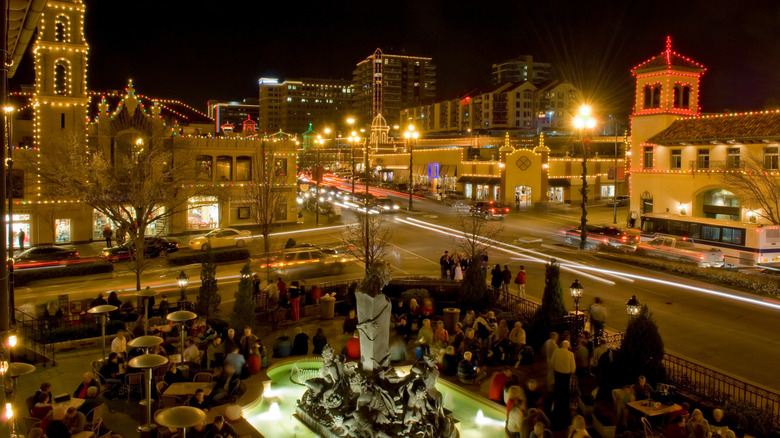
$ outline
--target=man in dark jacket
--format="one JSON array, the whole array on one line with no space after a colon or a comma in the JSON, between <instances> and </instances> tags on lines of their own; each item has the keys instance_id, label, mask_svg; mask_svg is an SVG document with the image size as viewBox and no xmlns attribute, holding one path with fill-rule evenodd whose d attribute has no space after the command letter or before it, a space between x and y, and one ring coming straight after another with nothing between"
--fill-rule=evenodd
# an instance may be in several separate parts
<instances>
[{"instance_id":1,"label":"man in dark jacket","mask_svg":"<svg viewBox=\"0 0 780 438\"><path fill-rule=\"evenodd\" d=\"M99 394L99 389L96 387L89 387L87 392L85 401L77 410L85 415L87 421L92 421L92 412L95 407L102 405L106 403L106 398Z\"/></svg>"},{"instance_id":2,"label":"man in dark jacket","mask_svg":"<svg viewBox=\"0 0 780 438\"><path fill-rule=\"evenodd\" d=\"M465 384L479 384L482 380L486 378L486 373L480 370L476 364L477 363L472 362L472 353L468 351L464 353L464 359L459 362L457 374L460 381Z\"/></svg>"}]
</instances>

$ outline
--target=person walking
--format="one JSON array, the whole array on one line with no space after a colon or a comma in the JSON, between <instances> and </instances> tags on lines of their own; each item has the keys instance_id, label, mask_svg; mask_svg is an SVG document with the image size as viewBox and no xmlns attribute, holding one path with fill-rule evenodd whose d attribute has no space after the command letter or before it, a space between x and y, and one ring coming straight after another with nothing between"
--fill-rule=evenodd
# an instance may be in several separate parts
<instances>
[{"instance_id":1,"label":"person walking","mask_svg":"<svg viewBox=\"0 0 780 438\"><path fill-rule=\"evenodd\" d=\"M443 255L440 257L441 279L447 279L449 274L449 271L450 259L448 251L444 251Z\"/></svg>"},{"instance_id":2,"label":"person walking","mask_svg":"<svg viewBox=\"0 0 780 438\"><path fill-rule=\"evenodd\" d=\"M24 243L26 235L26 233L20 227L18 234L17 233L18 243L20 248L20 252L25 250L24 249Z\"/></svg>"},{"instance_id":3,"label":"person walking","mask_svg":"<svg viewBox=\"0 0 780 438\"><path fill-rule=\"evenodd\" d=\"M111 228L107 225L105 225L102 232L104 239L105 237L106 245L109 249L110 248L112 247L111 243L112 243L113 232Z\"/></svg>"},{"instance_id":4,"label":"person walking","mask_svg":"<svg viewBox=\"0 0 780 438\"><path fill-rule=\"evenodd\" d=\"M502 285L503 289L504 292L508 294L509 292L509 284L511 283L512 279L512 275L507 265L504 265L504 268L502 272L503 276L503 280L504 280Z\"/></svg>"},{"instance_id":5,"label":"person walking","mask_svg":"<svg viewBox=\"0 0 780 438\"><path fill-rule=\"evenodd\" d=\"M521 265L519 270L516 276L514 281L518 286L518 293L519 297L525 299L526 272L523 265Z\"/></svg>"},{"instance_id":6,"label":"person walking","mask_svg":"<svg viewBox=\"0 0 780 438\"><path fill-rule=\"evenodd\" d=\"M603 335L607 314L607 310L599 296L595 297L593 302L589 308L590 321L591 325L591 330L593 333L595 339L600 339Z\"/></svg>"},{"instance_id":7,"label":"person walking","mask_svg":"<svg viewBox=\"0 0 780 438\"><path fill-rule=\"evenodd\" d=\"M297 322L300 318L300 299L301 293L298 281L292 281L289 289L288 290L289 300L291 311L292 320Z\"/></svg>"}]
</instances>

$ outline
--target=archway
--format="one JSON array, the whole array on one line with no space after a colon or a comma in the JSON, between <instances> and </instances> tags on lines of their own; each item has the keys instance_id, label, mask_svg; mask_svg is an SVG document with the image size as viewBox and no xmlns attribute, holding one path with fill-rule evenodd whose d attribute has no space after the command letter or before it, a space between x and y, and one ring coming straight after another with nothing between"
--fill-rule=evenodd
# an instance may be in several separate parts
<instances>
[{"instance_id":1,"label":"archway","mask_svg":"<svg viewBox=\"0 0 780 438\"><path fill-rule=\"evenodd\" d=\"M722 188L710 188L702 191L697 194L695 198L697 207L695 209L694 215L700 217L739 221L741 216L741 205L738 197L731 192Z\"/></svg>"}]
</instances>

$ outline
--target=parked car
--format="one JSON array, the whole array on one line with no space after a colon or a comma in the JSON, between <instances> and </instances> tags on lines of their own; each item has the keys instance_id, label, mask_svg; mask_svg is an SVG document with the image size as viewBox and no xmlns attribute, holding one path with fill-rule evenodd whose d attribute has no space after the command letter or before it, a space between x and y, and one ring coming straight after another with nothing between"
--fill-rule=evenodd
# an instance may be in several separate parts
<instances>
[{"instance_id":1,"label":"parked car","mask_svg":"<svg viewBox=\"0 0 780 438\"><path fill-rule=\"evenodd\" d=\"M169 253L178 251L178 243L161 237L146 237L144 247L144 257L149 259L167 255ZM119 261L128 260L135 254L135 241L129 240L124 243L110 248L104 248L101 252L101 257L107 260L115 262Z\"/></svg>"},{"instance_id":2,"label":"parked car","mask_svg":"<svg viewBox=\"0 0 780 438\"><path fill-rule=\"evenodd\" d=\"M624 230L620 228L611 226L600 226L586 225L586 248L595 248L603 244L618 247L624 247L633 248L639 243L640 235L637 231ZM578 246L581 239L581 227L572 227L571 229L564 231L564 242L568 245Z\"/></svg>"},{"instance_id":3,"label":"parked car","mask_svg":"<svg viewBox=\"0 0 780 438\"><path fill-rule=\"evenodd\" d=\"M215 229L203 236L197 237L189 241L189 248L196 250L205 250L209 248L218 248L234 246L240 248L246 244L247 239L251 238L251 233L247 230L238 230L230 228Z\"/></svg>"},{"instance_id":4,"label":"parked car","mask_svg":"<svg viewBox=\"0 0 780 438\"><path fill-rule=\"evenodd\" d=\"M448 205L453 205L460 201L465 201L469 199L462 192L458 191L447 190L443 193L442 202Z\"/></svg>"},{"instance_id":5,"label":"parked car","mask_svg":"<svg viewBox=\"0 0 780 438\"><path fill-rule=\"evenodd\" d=\"M470 210L471 214L475 216L484 216L485 219L498 219L503 220L510 210L508 206L497 203L494 201L480 201L473 205Z\"/></svg>"},{"instance_id":6,"label":"parked car","mask_svg":"<svg viewBox=\"0 0 780 438\"><path fill-rule=\"evenodd\" d=\"M41 266L54 265L73 260L77 260L80 258L78 252L75 247L67 246L39 246L24 251L13 258L14 267L18 269Z\"/></svg>"},{"instance_id":7,"label":"parked car","mask_svg":"<svg viewBox=\"0 0 780 438\"><path fill-rule=\"evenodd\" d=\"M272 263L274 271L279 275L296 278L329 275L339 275L343 271L345 258L336 250L311 246L303 246L301 247L296 247L285 250Z\"/></svg>"},{"instance_id":8,"label":"parked car","mask_svg":"<svg viewBox=\"0 0 780 438\"><path fill-rule=\"evenodd\" d=\"M620 195L615 197L608 200L606 205L610 207L618 206L618 207L622 206L626 206L628 205L630 201L630 197L626 195Z\"/></svg>"}]
</instances>

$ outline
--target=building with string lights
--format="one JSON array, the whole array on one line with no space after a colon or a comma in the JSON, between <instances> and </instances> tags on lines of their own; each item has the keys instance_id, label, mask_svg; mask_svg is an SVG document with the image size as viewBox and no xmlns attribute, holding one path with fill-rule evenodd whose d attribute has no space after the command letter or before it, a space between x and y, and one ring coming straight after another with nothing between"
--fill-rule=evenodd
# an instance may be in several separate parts
<instances>
[{"instance_id":1,"label":"building with string lights","mask_svg":"<svg viewBox=\"0 0 780 438\"><path fill-rule=\"evenodd\" d=\"M13 224L13 244L18 246L18 230L25 231L25 245L76 243L102 239L103 226L116 227L101 213L75 199L61 199L49 194L39 172L45 156L66 142L78 142L88 148L98 148L112 159L140 144L148 144L152 140L187 153L183 156L192 162L192 182L181 186L180 196L186 197L185 208L146 230L151 235L197 232L218 227L251 225L251 205L241 194L244 188L252 184L252 166L261 150L266 151L285 180L277 185L284 194L277 206L276 219L280 223L297 221L296 190L297 140L283 132L268 136L258 135L255 120L242 120L241 132L223 132L220 137L215 137L215 119L179 101L153 98L137 93L131 80L123 91L96 91L87 89L88 45L84 35L85 4L80 0L49 0L39 19L37 38L33 45L35 85L20 92L9 93L8 101L12 108L10 142L15 161L28 163L27 168L13 169L13 211L9 216Z\"/></svg>"}]
</instances>

